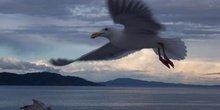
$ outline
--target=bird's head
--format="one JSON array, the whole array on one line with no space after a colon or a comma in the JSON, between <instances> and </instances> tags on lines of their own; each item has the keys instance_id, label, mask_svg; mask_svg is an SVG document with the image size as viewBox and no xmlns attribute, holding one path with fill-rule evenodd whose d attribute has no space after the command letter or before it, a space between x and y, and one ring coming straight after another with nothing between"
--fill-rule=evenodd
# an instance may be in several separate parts
<instances>
[{"instance_id":1,"label":"bird's head","mask_svg":"<svg viewBox=\"0 0 220 110\"><path fill-rule=\"evenodd\" d=\"M106 27L108 28L104 28L102 29L98 32L93 33L91 36L92 39L94 39L98 37L105 37L109 39L110 39L110 38L114 32L115 30L115 29L111 27Z\"/></svg>"}]
</instances>

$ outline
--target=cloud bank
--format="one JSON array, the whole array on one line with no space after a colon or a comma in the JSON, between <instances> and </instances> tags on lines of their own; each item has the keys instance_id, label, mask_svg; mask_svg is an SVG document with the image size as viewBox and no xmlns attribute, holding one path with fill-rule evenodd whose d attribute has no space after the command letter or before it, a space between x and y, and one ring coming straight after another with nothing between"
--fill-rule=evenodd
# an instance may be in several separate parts
<instances>
[{"instance_id":1,"label":"cloud bank","mask_svg":"<svg viewBox=\"0 0 220 110\"><path fill-rule=\"evenodd\" d=\"M81 44L84 45L90 45L97 46L97 44L103 44L106 40L99 40L95 43L90 40L89 37L91 33L97 31L101 28L105 26L113 24L110 18L106 9L105 4L103 0L76 0L72 1L68 0L39 0L35 1L23 0L16 0L16 2L13 0L4 0L0 2L0 19L2 24L3 24L0 28L2 30L0 33L0 44L11 48L15 51L28 53L29 51L44 50L46 46L53 47L53 45L63 45L63 42L68 43L75 45ZM167 31L162 34L162 36L169 37L179 37L187 39L204 39L217 38L220 34L220 26L218 22L220 17L218 13L220 9L219 10L220 1L216 0L193 0L195 1L187 0L182 1L176 0L168 0L164 1L158 0L147 0L148 5L152 8L152 10L155 14L156 18L167 26ZM204 8L197 8L202 7Z\"/></svg>"},{"instance_id":2,"label":"cloud bank","mask_svg":"<svg viewBox=\"0 0 220 110\"><path fill-rule=\"evenodd\" d=\"M19 73L35 72L41 72L45 71L58 73L60 72L59 69L55 69L52 67L51 67L44 65L37 65L37 64L25 61L20 61L14 58L0 58L0 71L5 71Z\"/></svg>"}]
</instances>

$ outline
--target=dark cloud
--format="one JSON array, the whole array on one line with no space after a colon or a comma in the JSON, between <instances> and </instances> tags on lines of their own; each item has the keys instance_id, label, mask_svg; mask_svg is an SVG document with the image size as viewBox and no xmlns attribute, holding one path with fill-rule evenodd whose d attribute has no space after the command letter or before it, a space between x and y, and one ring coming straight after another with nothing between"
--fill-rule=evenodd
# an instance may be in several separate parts
<instances>
[{"instance_id":1,"label":"dark cloud","mask_svg":"<svg viewBox=\"0 0 220 110\"><path fill-rule=\"evenodd\" d=\"M71 12L68 8L75 7L75 5L82 4L90 4L94 1L90 0L36 0L32 1L28 0L6 0L8 1L4 1L0 2L0 11L1 13L10 14L25 14L33 16L46 16L61 17L59 18L71 16L72 13Z\"/></svg>"},{"instance_id":2,"label":"dark cloud","mask_svg":"<svg viewBox=\"0 0 220 110\"><path fill-rule=\"evenodd\" d=\"M73 44L94 45L98 45L102 44L107 41L104 39L95 40L91 40L90 36L92 32L78 30L81 28L85 28L81 26L75 26L71 27L67 26L63 27L64 26L52 26L48 25L46 26L31 26L24 29L20 29L10 30L10 32L0 32L0 46L6 46L11 48L16 52L21 53L25 52L32 53L32 52L36 53L43 50L47 50L52 49L57 46L67 44ZM92 27L93 26L88 26L86 28Z\"/></svg>"},{"instance_id":3,"label":"dark cloud","mask_svg":"<svg viewBox=\"0 0 220 110\"><path fill-rule=\"evenodd\" d=\"M95 17L106 17L107 13L104 2L106 0L49 0L37 0L33 1L27 0L9 0L5 1L5 0L1 2L0 3L0 13L11 14L24 14L34 16L50 16L54 17L63 18L77 17L81 19L87 19ZM219 21L220 15L218 14L220 9L219 4L220 6L220 1L218 0L185 0L181 1L177 0L168 0L164 1L158 0L145 0L149 4L156 16L160 17L159 19L163 21L186 21L199 23L214 24L218 25L217 22Z\"/></svg>"},{"instance_id":4,"label":"dark cloud","mask_svg":"<svg viewBox=\"0 0 220 110\"><path fill-rule=\"evenodd\" d=\"M11 14L22 14L34 16L50 16L59 18L63 18L68 17L66 18L75 17L86 18L88 19L92 17L102 17L108 14L107 13L105 6L104 0L48 0L36 0L32 1L28 0L4 0L0 2L0 13ZM164 1L158 0L145 0L149 5L152 9L156 16L161 17L158 19L165 21L187 21L201 23L211 24L215 24L219 21L220 15L218 14L220 9L219 4L220 6L220 1L218 0L181 0L183 1L175 0L168 0Z\"/></svg>"},{"instance_id":5,"label":"dark cloud","mask_svg":"<svg viewBox=\"0 0 220 110\"><path fill-rule=\"evenodd\" d=\"M12 28L8 28L5 30L1 29L0 34L0 45L6 46L11 48L15 51L22 53L26 53L42 51L42 50L56 48L56 46L61 46L66 43L74 44L91 45L95 46L100 45L108 41L104 39L100 39L92 40L89 37L93 31L97 31L102 28L109 25L113 24L104 4L105 0L36 0L32 1L28 0L2 0L0 3L0 14L5 14L14 15L15 19L9 18L15 22L20 22L19 17L23 16L22 19L28 19L31 23L21 27ZM152 9L155 15L158 20L163 22L167 27L167 31L165 32L165 36L170 37L179 37L187 39L201 39L211 38L220 34L220 32L215 30L220 29L219 24L220 14L218 14L220 7L219 8L220 2L219 0L181 0L183 1L175 0L168 0L164 1L158 0L145 0ZM20 14L17 20L16 18L16 14ZM25 20L21 21L25 23Z\"/></svg>"},{"instance_id":6,"label":"dark cloud","mask_svg":"<svg viewBox=\"0 0 220 110\"><path fill-rule=\"evenodd\" d=\"M220 6L220 1L218 0L181 0L183 1L177 0L168 0L164 1L158 0L148 0L148 1L156 15L160 17L161 20L166 21L170 21L174 22L174 21L178 22L179 21L192 22L201 24L218 25L219 25L218 20L219 22L220 15L218 14L220 9L219 4Z\"/></svg>"},{"instance_id":7,"label":"dark cloud","mask_svg":"<svg viewBox=\"0 0 220 110\"><path fill-rule=\"evenodd\" d=\"M23 0L8 0L4 1L0 1L0 13L9 15L15 15L12 17L16 18L16 15L19 14L19 17L16 19L11 18L8 20L12 20L15 22L23 22L28 25L20 25L23 27L18 27L20 26L15 24L16 28L8 28L5 23L3 28L0 32L0 46L6 46L11 48L14 52L19 53L23 53L28 54L33 52L34 53L51 49L62 46L62 45L67 43L89 45L95 45L104 43L104 40L98 40L98 42L93 42L90 38L91 33L91 29L98 28L96 27L101 27L100 24L96 24L95 21L106 21L107 17L105 6L100 4L104 4L104 0L97 0L93 1L89 0L39 0L35 1ZM27 19L27 24L26 21L22 19Z\"/></svg>"},{"instance_id":8,"label":"dark cloud","mask_svg":"<svg viewBox=\"0 0 220 110\"><path fill-rule=\"evenodd\" d=\"M172 37L179 37L185 39L211 39L216 38L216 35L220 35L220 30L219 32L218 27L212 26L202 25L189 23L183 22L177 22L175 23L168 23L166 24L167 28L167 30L165 33L164 31L165 35L165 36Z\"/></svg>"},{"instance_id":9,"label":"dark cloud","mask_svg":"<svg viewBox=\"0 0 220 110\"><path fill-rule=\"evenodd\" d=\"M52 68L53 67L48 67L44 65L37 65L33 63L22 61L17 60L13 58L0 58L0 69L2 69L6 71L8 70L13 71L17 72L16 71L28 72L43 71L53 72L58 73L60 70Z\"/></svg>"},{"instance_id":10,"label":"dark cloud","mask_svg":"<svg viewBox=\"0 0 220 110\"><path fill-rule=\"evenodd\" d=\"M155 16L166 25L167 29L167 31L165 35L168 35L174 37L179 37L189 39L205 39L214 38L215 36L220 34L219 31L215 30L219 30L220 26L219 21L220 17L219 13L218 15L220 9L219 4L220 6L220 1L218 0L181 0L183 1L177 0L168 0L164 1L158 0L146 0L154 13Z\"/></svg>"}]
</instances>

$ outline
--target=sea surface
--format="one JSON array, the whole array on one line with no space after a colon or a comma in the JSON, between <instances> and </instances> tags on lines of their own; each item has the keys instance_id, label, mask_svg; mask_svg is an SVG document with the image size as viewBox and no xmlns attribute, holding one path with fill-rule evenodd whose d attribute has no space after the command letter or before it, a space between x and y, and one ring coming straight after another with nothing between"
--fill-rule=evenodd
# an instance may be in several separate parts
<instances>
[{"instance_id":1,"label":"sea surface","mask_svg":"<svg viewBox=\"0 0 220 110\"><path fill-rule=\"evenodd\" d=\"M36 99L43 102L54 110L220 110L220 88L146 88L112 87L56 87L58 86L53 87L47 86L48 87L32 86L0 86L0 110L19 110L19 108L25 105L32 104L32 99Z\"/></svg>"}]
</instances>

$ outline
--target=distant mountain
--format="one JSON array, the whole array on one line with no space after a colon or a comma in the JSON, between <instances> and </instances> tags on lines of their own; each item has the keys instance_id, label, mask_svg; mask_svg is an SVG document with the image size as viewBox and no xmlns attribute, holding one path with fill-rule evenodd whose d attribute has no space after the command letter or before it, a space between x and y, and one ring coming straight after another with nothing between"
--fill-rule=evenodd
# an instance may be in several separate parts
<instances>
[{"instance_id":1,"label":"distant mountain","mask_svg":"<svg viewBox=\"0 0 220 110\"><path fill-rule=\"evenodd\" d=\"M102 84L106 86L122 87L220 87L220 86L211 86L197 85L181 84L177 83L179 84L173 83L166 83L162 82L146 81L140 80L128 78L117 78L119 79L111 80L106 82L102 82L99 84Z\"/></svg>"},{"instance_id":2,"label":"distant mountain","mask_svg":"<svg viewBox=\"0 0 220 110\"><path fill-rule=\"evenodd\" d=\"M96 83L88 81L84 79L78 77L68 76L63 76L59 74L46 72L31 73L25 74L18 74L3 72L4 73L0 73L0 85L24 85L41 86L101 86L101 84Z\"/></svg>"}]
</instances>

